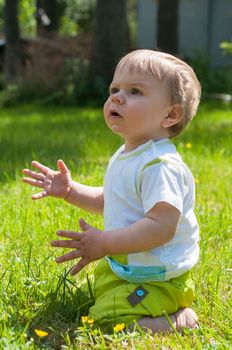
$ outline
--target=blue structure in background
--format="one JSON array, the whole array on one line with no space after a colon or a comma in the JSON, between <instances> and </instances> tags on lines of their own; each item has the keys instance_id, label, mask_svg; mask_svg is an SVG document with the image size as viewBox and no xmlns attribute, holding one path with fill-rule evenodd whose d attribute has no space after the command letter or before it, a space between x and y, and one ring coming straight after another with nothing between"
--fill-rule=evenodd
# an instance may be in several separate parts
<instances>
[{"instance_id":1,"label":"blue structure in background","mask_svg":"<svg viewBox=\"0 0 232 350\"><path fill-rule=\"evenodd\" d=\"M211 66L215 67L232 64L232 55L225 55L219 46L222 41L232 41L232 0L179 0L178 21L178 53L184 56L191 57L195 56L197 52L209 56ZM157 25L158 5L160 0L137 0L138 31L137 38L137 48L155 48L157 40Z\"/></svg>"}]
</instances>

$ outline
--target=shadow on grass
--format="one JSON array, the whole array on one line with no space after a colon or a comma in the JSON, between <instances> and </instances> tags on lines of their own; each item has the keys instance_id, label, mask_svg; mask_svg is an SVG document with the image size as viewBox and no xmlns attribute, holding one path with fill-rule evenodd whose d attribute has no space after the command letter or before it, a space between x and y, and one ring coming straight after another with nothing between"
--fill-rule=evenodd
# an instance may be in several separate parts
<instances>
[{"instance_id":1,"label":"shadow on grass","mask_svg":"<svg viewBox=\"0 0 232 350\"><path fill-rule=\"evenodd\" d=\"M0 182L10 180L26 166L30 166L31 160L35 159L55 169L57 159L62 158L71 168L75 163L75 169L83 165L87 167L98 164L98 160L102 157L106 159L106 165L109 157L123 141L120 138L112 134L105 125L103 118L103 114L101 109L87 109L51 107L41 107L33 106L23 106L16 108L3 109L0 113L0 155L1 163ZM232 114L230 107L212 103L202 106L200 111L196 118L188 129L177 139L177 143L182 142L194 141L195 145L209 152L217 152L218 149L224 148L227 152L231 152ZM212 116L216 110L218 118L214 116L211 122ZM230 120L227 115L231 115ZM227 117L223 118L224 113Z\"/></svg>"},{"instance_id":2,"label":"shadow on grass","mask_svg":"<svg viewBox=\"0 0 232 350\"><path fill-rule=\"evenodd\" d=\"M56 161L60 158L64 159L69 165L75 162L75 167L81 164L90 162L96 152L112 148L112 153L115 148L109 140L109 135L110 131L106 128L103 118L101 110L82 109L72 108L50 108L40 107L36 109L31 106L24 106L24 107L5 109L0 112L0 154L1 164L0 181L4 181L8 179L14 178L16 173L26 166L30 166L31 160L35 159L53 168L56 167ZM89 154L90 145L95 145L92 149L92 153Z\"/></svg>"},{"instance_id":3,"label":"shadow on grass","mask_svg":"<svg viewBox=\"0 0 232 350\"><path fill-rule=\"evenodd\" d=\"M80 289L68 276L69 272L65 272L59 279L57 284L53 291L49 293L44 301L43 305L39 310L36 315L31 321L27 331L28 337L33 337L35 340L35 344L40 345L41 341L47 348L56 349L60 349L62 345L66 343L66 336L70 341L74 340L77 327L81 325L81 316L86 316L90 307L93 305L93 299L91 296L91 289L88 289L88 284ZM35 329L46 331L48 334L46 338L35 337Z\"/></svg>"}]
</instances>

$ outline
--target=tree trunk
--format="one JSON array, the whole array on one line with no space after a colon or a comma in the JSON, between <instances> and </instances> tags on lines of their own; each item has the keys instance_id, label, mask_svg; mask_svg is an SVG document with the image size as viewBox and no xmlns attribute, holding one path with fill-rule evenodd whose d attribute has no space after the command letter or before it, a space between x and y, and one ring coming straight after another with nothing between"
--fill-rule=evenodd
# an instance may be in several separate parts
<instances>
[{"instance_id":1,"label":"tree trunk","mask_svg":"<svg viewBox=\"0 0 232 350\"><path fill-rule=\"evenodd\" d=\"M91 72L93 80L99 79L107 85L112 79L115 67L119 59L127 52L129 44L129 32L127 20L127 0L97 0L96 6L96 10L94 34L93 50L91 62Z\"/></svg>"},{"instance_id":2,"label":"tree trunk","mask_svg":"<svg viewBox=\"0 0 232 350\"><path fill-rule=\"evenodd\" d=\"M22 57L20 41L20 33L18 19L18 0L5 0L4 17L6 44L4 58L4 65L5 81L6 85L8 85L19 81L22 75L23 66L22 61Z\"/></svg>"},{"instance_id":3,"label":"tree trunk","mask_svg":"<svg viewBox=\"0 0 232 350\"><path fill-rule=\"evenodd\" d=\"M60 18L64 8L64 4L61 2L56 1L58 0L37 0L36 3L37 10L36 14L37 26L37 36L49 39L53 39L57 37L58 35Z\"/></svg>"},{"instance_id":4,"label":"tree trunk","mask_svg":"<svg viewBox=\"0 0 232 350\"><path fill-rule=\"evenodd\" d=\"M175 55L178 51L178 20L179 0L159 0L158 17L158 38L157 43L158 48L164 51Z\"/></svg>"}]
</instances>

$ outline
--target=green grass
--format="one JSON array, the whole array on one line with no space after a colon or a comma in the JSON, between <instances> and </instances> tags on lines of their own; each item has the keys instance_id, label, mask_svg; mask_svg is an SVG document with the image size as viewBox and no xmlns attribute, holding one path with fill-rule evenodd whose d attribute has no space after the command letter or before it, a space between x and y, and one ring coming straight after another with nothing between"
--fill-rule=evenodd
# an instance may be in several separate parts
<instances>
[{"instance_id":1,"label":"green grass","mask_svg":"<svg viewBox=\"0 0 232 350\"><path fill-rule=\"evenodd\" d=\"M194 270L194 277L196 284L196 295L193 307L199 315L200 330L185 333L182 337L175 334L164 336L153 336L139 331L129 334L121 332L110 335L104 334L90 326L81 326L79 320L82 315L86 315L92 302L88 289L85 289L87 274L91 282L93 264L74 278L67 274L71 264L58 265L53 261L58 252L51 248L49 243L54 237L57 229L78 229L78 218L83 217L97 227L102 228L103 222L101 217L84 213L62 201L50 198L34 202L29 198L36 190L22 183L21 169L30 166L31 159L35 159L55 169L57 159L62 158L70 168L74 179L87 184L101 185L109 157L121 143L120 139L111 133L104 124L101 110L69 108L45 108L34 105L0 110L0 265L1 296L0 301L0 349L160 349L230 349L232 342L231 332L232 326L231 301L231 241L232 223L231 219L232 203L231 191L232 175L232 112L228 106L211 105L202 105L199 113L185 133L175 140L178 149L193 172L197 185L197 197L196 210L201 230L201 254L199 263ZM48 331L48 336L40 339L35 333L34 328ZM192 144L191 148L186 147L187 142Z\"/></svg>"}]
</instances>

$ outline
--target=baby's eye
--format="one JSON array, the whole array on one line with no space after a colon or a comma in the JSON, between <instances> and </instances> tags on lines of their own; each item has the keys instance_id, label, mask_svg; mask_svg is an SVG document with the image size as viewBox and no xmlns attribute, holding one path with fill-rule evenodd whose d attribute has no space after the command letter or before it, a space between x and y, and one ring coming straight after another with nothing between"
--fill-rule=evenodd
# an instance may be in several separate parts
<instances>
[{"instance_id":1,"label":"baby's eye","mask_svg":"<svg viewBox=\"0 0 232 350\"><path fill-rule=\"evenodd\" d=\"M130 91L131 94L134 95L141 95L142 93L143 92L139 89L137 88L132 88Z\"/></svg>"},{"instance_id":2,"label":"baby's eye","mask_svg":"<svg viewBox=\"0 0 232 350\"><path fill-rule=\"evenodd\" d=\"M110 95L118 93L119 89L115 87L111 87L109 90Z\"/></svg>"}]
</instances>

